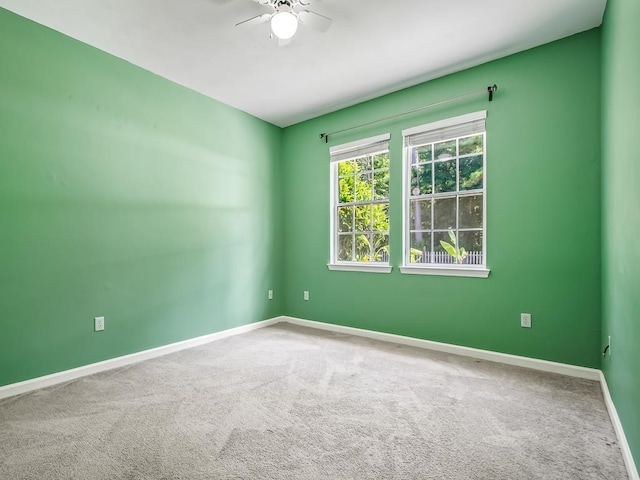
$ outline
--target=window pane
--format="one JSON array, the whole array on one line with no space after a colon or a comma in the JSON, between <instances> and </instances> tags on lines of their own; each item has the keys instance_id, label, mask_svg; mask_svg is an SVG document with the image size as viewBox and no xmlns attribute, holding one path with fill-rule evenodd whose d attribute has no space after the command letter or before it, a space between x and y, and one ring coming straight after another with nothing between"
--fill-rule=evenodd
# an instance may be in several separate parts
<instances>
[{"instance_id":1,"label":"window pane","mask_svg":"<svg viewBox=\"0 0 640 480\"><path fill-rule=\"evenodd\" d=\"M339 181L339 203L349 203L354 201L354 179L353 175L348 177L340 178Z\"/></svg>"},{"instance_id":2,"label":"window pane","mask_svg":"<svg viewBox=\"0 0 640 480\"><path fill-rule=\"evenodd\" d=\"M448 161L435 163L435 193L456 191L456 159Z\"/></svg>"},{"instance_id":3,"label":"window pane","mask_svg":"<svg viewBox=\"0 0 640 480\"><path fill-rule=\"evenodd\" d=\"M482 244L482 231L461 231L456 237L457 244L456 247L459 252L462 247L466 253L462 257L462 261L449 254L442 246L440 242L444 241L453 246L451 239L448 232L434 232L434 263L454 264L452 263L473 264L478 265L483 263Z\"/></svg>"},{"instance_id":4,"label":"window pane","mask_svg":"<svg viewBox=\"0 0 640 480\"><path fill-rule=\"evenodd\" d=\"M372 173L368 172L370 173L358 174L356 177L356 201L368 201L372 200L372 178L373 180Z\"/></svg>"},{"instance_id":5,"label":"window pane","mask_svg":"<svg viewBox=\"0 0 640 480\"><path fill-rule=\"evenodd\" d=\"M377 232L389 232L389 211L388 204L377 204L371 206L372 214L372 231Z\"/></svg>"},{"instance_id":6,"label":"window pane","mask_svg":"<svg viewBox=\"0 0 640 480\"><path fill-rule=\"evenodd\" d=\"M430 257L429 253L431 249L431 233L427 232L415 232L411 234L409 258L410 263L430 263Z\"/></svg>"},{"instance_id":7,"label":"window pane","mask_svg":"<svg viewBox=\"0 0 640 480\"><path fill-rule=\"evenodd\" d=\"M361 261L366 262L371 261L372 253L371 255L372 235L358 234L355 239L356 254L355 261Z\"/></svg>"},{"instance_id":8,"label":"window pane","mask_svg":"<svg viewBox=\"0 0 640 480\"><path fill-rule=\"evenodd\" d=\"M477 135L469 137L459 139L459 155L463 155L483 152L483 135Z\"/></svg>"},{"instance_id":9,"label":"window pane","mask_svg":"<svg viewBox=\"0 0 640 480\"><path fill-rule=\"evenodd\" d=\"M479 189L483 188L483 155L468 157L459 160L460 166L460 190L464 190Z\"/></svg>"},{"instance_id":10,"label":"window pane","mask_svg":"<svg viewBox=\"0 0 640 480\"><path fill-rule=\"evenodd\" d=\"M355 218L355 232L366 232L371 231L371 205L355 206L354 208Z\"/></svg>"},{"instance_id":11,"label":"window pane","mask_svg":"<svg viewBox=\"0 0 640 480\"><path fill-rule=\"evenodd\" d=\"M372 169L371 156L365 156L367 157L363 157L355 159L356 165L356 172L360 172L373 170Z\"/></svg>"},{"instance_id":12,"label":"window pane","mask_svg":"<svg viewBox=\"0 0 640 480\"><path fill-rule=\"evenodd\" d=\"M419 157L417 148L411 148L409 151L410 161L410 165L413 166L418 165L419 161Z\"/></svg>"},{"instance_id":13,"label":"window pane","mask_svg":"<svg viewBox=\"0 0 640 480\"><path fill-rule=\"evenodd\" d=\"M453 246L452 241L449 235L448 231L444 232L434 232L434 248L433 263L444 264L452 264L456 263L456 259L445 250L442 245L441 241L447 242Z\"/></svg>"},{"instance_id":14,"label":"window pane","mask_svg":"<svg viewBox=\"0 0 640 480\"><path fill-rule=\"evenodd\" d=\"M353 175L355 167L355 162L352 160L348 160L346 161L342 161L338 163L338 172L339 176Z\"/></svg>"},{"instance_id":15,"label":"window pane","mask_svg":"<svg viewBox=\"0 0 640 480\"><path fill-rule=\"evenodd\" d=\"M373 234L373 252L374 254L373 261L380 262L389 262L389 236L385 234Z\"/></svg>"},{"instance_id":16,"label":"window pane","mask_svg":"<svg viewBox=\"0 0 640 480\"><path fill-rule=\"evenodd\" d=\"M432 164L429 163L424 165L416 167L412 167L411 171L410 186L410 195L414 196L432 194Z\"/></svg>"},{"instance_id":17,"label":"window pane","mask_svg":"<svg viewBox=\"0 0 640 480\"><path fill-rule=\"evenodd\" d=\"M483 195L474 195L472 196L461 196L459 199L459 228L482 228L483 216Z\"/></svg>"},{"instance_id":18,"label":"window pane","mask_svg":"<svg viewBox=\"0 0 640 480\"><path fill-rule=\"evenodd\" d=\"M414 230L431 230L431 200L424 200L422 201L410 201L410 220L409 229Z\"/></svg>"},{"instance_id":19,"label":"window pane","mask_svg":"<svg viewBox=\"0 0 640 480\"><path fill-rule=\"evenodd\" d=\"M338 207L338 232L349 232L353 231L353 221L354 207Z\"/></svg>"},{"instance_id":20,"label":"window pane","mask_svg":"<svg viewBox=\"0 0 640 480\"><path fill-rule=\"evenodd\" d=\"M383 153L385 154L379 154L374 156L373 161L373 165L375 169L378 169L389 168L390 164L389 154L387 153Z\"/></svg>"},{"instance_id":21,"label":"window pane","mask_svg":"<svg viewBox=\"0 0 640 480\"><path fill-rule=\"evenodd\" d=\"M338 261L353 261L353 254L352 250L353 244L353 235L339 235L338 240L338 253L337 257Z\"/></svg>"},{"instance_id":22,"label":"window pane","mask_svg":"<svg viewBox=\"0 0 640 480\"><path fill-rule=\"evenodd\" d=\"M456 197L451 198L434 199L434 229L441 229L456 228Z\"/></svg>"},{"instance_id":23,"label":"window pane","mask_svg":"<svg viewBox=\"0 0 640 480\"><path fill-rule=\"evenodd\" d=\"M482 231L463 231L458 234L459 239L458 240L461 247L464 247L467 252L482 252Z\"/></svg>"},{"instance_id":24,"label":"window pane","mask_svg":"<svg viewBox=\"0 0 640 480\"><path fill-rule=\"evenodd\" d=\"M435 159L444 159L456 156L456 140L449 141L435 144Z\"/></svg>"},{"instance_id":25,"label":"window pane","mask_svg":"<svg viewBox=\"0 0 640 480\"><path fill-rule=\"evenodd\" d=\"M432 145L431 144L412 148L415 161L412 163L424 163L432 161L433 157L432 153Z\"/></svg>"},{"instance_id":26,"label":"window pane","mask_svg":"<svg viewBox=\"0 0 640 480\"><path fill-rule=\"evenodd\" d=\"M382 170L378 171L375 171L373 175L374 185L374 199L385 199L389 198L389 170Z\"/></svg>"}]
</instances>

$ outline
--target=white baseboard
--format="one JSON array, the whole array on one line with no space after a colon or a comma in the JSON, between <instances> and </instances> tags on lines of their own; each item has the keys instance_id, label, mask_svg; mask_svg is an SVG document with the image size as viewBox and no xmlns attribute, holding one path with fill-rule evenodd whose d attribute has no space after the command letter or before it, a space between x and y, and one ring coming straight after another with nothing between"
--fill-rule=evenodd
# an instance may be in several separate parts
<instances>
[{"instance_id":1,"label":"white baseboard","mask_svg":"<svg viewBox=\"0 0 640 480\"><path fill-rule=\"evenodd\" d=\"M143 351L91 364L68 370L0 387L0 399L25 393L100 372L128 365L201 345L232 336L244 333L284 321L281 316L270 319L249 324L182 341Z\"/></svg>"},{"instance_id":2,"label":"white baseboard","mask_svg":"<svg viewBox=\"0 0 640 480\"><path fill-rule=\"evenodd\" d=\"M600 380L600 370L555 362L467 347L404 336L373 331L301 319L293 317L280 317L288 323L319 329L354 335L373 339L453 354L522 367L575 377L598 381Z\"/></svg>"},{"instance_id":3,"label":"white baseboard","mask_svg":"<svg viewBox=\"0 0 640 480\"><path fill-rule=\"evenodd\" d=\"M618 439L619 444L628 474L630 480L640 480L640 476L636 466L619 417L608 388L605 376L601 370L600 373L600 381L605 403L616 434Z\"/></svg>"}]
</instances>

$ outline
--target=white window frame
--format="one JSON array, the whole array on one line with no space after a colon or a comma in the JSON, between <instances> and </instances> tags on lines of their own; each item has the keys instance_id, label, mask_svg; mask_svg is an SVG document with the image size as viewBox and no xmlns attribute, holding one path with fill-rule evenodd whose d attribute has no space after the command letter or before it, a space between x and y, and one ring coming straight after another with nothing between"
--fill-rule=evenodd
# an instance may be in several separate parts
<instances>
[{"instance_id":1,"label":"white window frame","mask_svg":"<svg viewBox=\"0 0 640 480\"><path fill-rule=\"evenodd\" d=\"M388 262L343 262L337 260L338 222L336 211L337 207L338 177L338 165L340 161L350 160L364 156L385 152L389 153L389 146L390 134L387 133L335 146L330 148L330 261L327 265L329 270L344 271L353 271L375 273L389 273L393 270Z\"/></svg>"},{"instance_id":2,"label":"white window frame","mask_svg":"<svg viewBox=\"0 0 640 480\"><path fill-rule=\"evenodd\" d=\"M403 255L400 270L402 274L454 276L488 278L490 271L487 267L486 233L487 213L486 204L487 194L487 160L486 131L482 131L484 135L483 180L483 223L482 227L483 265L469 265L425 263L418 264L410 263L410 203L411 199L410 190L410 160L409 153L412 147L406 145L406 138L414 135L443 132L455 132L455 127L473 122L484 121L486 117L486 110L484 110L439 121L403 130L403 196L402 200L403 210ZM452 133L451 139L466 136L465 132L460 135ZM459 201L459 190L455 191L457 202ZM444 137L436 141L444 141L448 139ZM458 207L455 212L458 214Z\"/></svg>"}]
</instances>

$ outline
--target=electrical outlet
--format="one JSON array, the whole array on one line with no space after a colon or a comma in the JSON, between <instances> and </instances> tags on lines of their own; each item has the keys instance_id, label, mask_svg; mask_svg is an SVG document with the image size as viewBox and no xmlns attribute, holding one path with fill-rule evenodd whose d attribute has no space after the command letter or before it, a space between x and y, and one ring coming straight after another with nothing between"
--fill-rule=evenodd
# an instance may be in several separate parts
<instances>
[{"instance_id":1,"label":"electrical outlet","mask_svg":"<svg viewBox=\"0 0 640 480\"><path fill-rule=\"evenodd\" d=\"M310 300L309 299L309 291L304 291L303 294L303 299L306 301Z\"/></svg>"},{"instance_id":2,"label":"electrical outlet","mask_svg":"<svg viewBox=\"0 0 640 480\"><path fill-rule=\"evenodd\" d=\"M273 290L268 290L268 298L269 300L273 300Z\"/></svg>"},{"instance_id":3,"label":"electrical outlet","mask_svg":"<svg viewBox=\"0 0 640 480\"><path fill-rule=\"evenodd\" d=\"M521 313L521 327L527 328L531 328L532 315L528 313Z\"/></svg>"},{"instance_id":4,"label":"electrical outlet","mask_svg":"<svg viewBox=\"0 0 640 480\"><path fill-rule=\"evenodd\" d=\"M95 317L94 320L94 331L98 332L99 331L103 331L105 327L105 319L102 315L101 317Z\"/></svg>"}]
</instances>

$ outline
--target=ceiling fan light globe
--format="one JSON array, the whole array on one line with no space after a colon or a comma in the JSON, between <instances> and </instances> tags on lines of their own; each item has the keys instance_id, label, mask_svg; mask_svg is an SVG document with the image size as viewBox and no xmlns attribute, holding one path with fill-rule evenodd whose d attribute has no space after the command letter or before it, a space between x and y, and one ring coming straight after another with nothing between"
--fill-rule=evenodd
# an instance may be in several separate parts
<instances>
[{"instance_id":1,"label":"ceiling fan light globe","mask_svg":"<svg viewBox=\"0 0 640 480\"><path fill-rule=\"evenodd\" d=\"M298 19L294 14L288 11L280 11L271 17L271 28L274 35L283 40L287 40L293 37L297 30L298 26Z\"/></svg>"}]
</instances>

